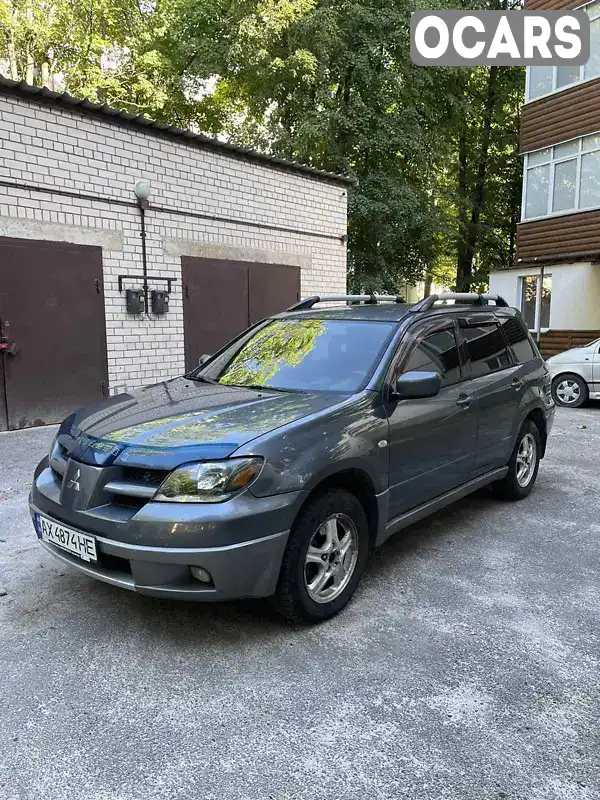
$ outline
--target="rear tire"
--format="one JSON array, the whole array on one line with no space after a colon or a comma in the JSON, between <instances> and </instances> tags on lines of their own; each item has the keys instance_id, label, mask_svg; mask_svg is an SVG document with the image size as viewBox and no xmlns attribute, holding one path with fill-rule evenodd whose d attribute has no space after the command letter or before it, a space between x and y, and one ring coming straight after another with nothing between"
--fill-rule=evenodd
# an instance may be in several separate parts
<instances>
[{"instance_id":1,"label":"rear tire","mask_svg":"<svg viewBox=\"0 0 600 800\"><path fill-rule=\"evenodd\" d=\"M579 376L574 374L564 374L555 378L552 383L552 396L556 404L563 407L576 408L580 407L586 404L589 398L589 388L585 380Z\"/></svg>"},{"instance_id":2,"label":"rear tire","mask_svg":"<svg viewBox=\"0 0 600 800\"><path fill-rule=\"evenodd\" d=\"M330 618L341 611L353 596L366 566L369 548L369 532L367 519L363 506L354 495L343 489L334 488L326 491L311 500L300 512L292 528L283 559L276 592L272 600L276 610L292 623L313 624Z\"/></svg>"},{"instance_id":3,"label":"rear tire","mask_svg":"<svg viewBox=\"0 0 600 800\"><path fill-rule=\"evenodd\" d=\"M508 464L508 473L504 478L493 483L491 487L495 495L503 499L515 501L523 499L529 495L537 478L542 450L542 444L539 430L533 421L528 419L523 423Z\"/></svg>"}]
</instances>

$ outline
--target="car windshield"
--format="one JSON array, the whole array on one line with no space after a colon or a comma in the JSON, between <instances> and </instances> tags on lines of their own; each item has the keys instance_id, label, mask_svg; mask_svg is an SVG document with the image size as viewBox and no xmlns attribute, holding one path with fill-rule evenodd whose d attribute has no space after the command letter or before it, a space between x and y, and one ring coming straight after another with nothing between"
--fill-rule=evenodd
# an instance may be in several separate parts
<instances>
[{"instance_id":1,"label":"car windshield","mask_svg":"<svg viewBox=\"0 0 600 800\"><path fill-rule=\"evenodd\" d=\"M301 318L270 320L232 344L204 367L200 367L191 377L227 385L277 389L284 391L337 391L352 392L358 389L373 369L380 354L393 332L395 325L386 322Z\"/></svg>"}]
</instances>

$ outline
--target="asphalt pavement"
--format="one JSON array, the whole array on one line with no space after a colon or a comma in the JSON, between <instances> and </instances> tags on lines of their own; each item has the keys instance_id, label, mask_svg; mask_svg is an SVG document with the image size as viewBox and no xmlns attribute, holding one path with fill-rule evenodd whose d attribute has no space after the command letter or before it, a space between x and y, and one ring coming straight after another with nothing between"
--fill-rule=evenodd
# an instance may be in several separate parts
<instances>
[{"instance_id":1,"label":"asphalt pavement","mask_svg":"<svg viewBox=\"0 0 600 800\"><path fill-rule=\"evenodd\" d=\"M38 545L25 503L34 466L47 450L55 430L48 428L0 434L0 587L7 593L0 597L0 800L364 800L597 800L600 796L600 407L559 411L535 491L523 503L502 503L483 491L398 535L375 554L354 600L342 615L316 628L295 628L282 623L261 601L209 605L174 603L135 595L71 572Z\"/></svg>"}]
</instances>

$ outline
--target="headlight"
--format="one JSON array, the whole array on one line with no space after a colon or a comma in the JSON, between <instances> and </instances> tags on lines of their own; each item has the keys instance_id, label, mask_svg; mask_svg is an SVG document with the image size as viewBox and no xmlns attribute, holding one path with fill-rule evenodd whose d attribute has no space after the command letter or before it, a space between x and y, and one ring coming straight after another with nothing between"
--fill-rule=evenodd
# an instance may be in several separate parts
<instances>
[{"instance_id":1,"label":"headlight","mask_svg":"<svg viewBox=\"0 0 600 800\"><path fill-rule=\"evenodd\" d=\"M260 472L263 464L263 458L251 457L253 458L236 458L220 461L204 462L182 466L173 471L164 481L153 498L154 501L167 502L214 503L226 501L248 487L256 478Z\"/></svg>"}]
</instances>

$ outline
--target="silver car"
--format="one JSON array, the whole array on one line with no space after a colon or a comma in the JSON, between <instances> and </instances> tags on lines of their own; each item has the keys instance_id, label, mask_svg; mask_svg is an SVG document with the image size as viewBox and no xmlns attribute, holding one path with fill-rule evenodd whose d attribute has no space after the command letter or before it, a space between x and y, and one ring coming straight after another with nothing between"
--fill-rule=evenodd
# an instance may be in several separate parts
<instances>
[{"instance_id":1,"label":"silver car","mask_svg":"<svg viewBox=\"0 0 600 800\"><path fill-rule=\"evenodd\" d=\"M547 359L548 368L552 377L552 393L555 403L561 406L572 407L579 407L583 405L590 399L600 399L600 338L588 344L574 348Z\"/></svg>"}]
</instances>

